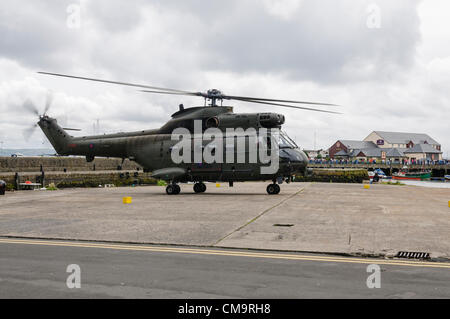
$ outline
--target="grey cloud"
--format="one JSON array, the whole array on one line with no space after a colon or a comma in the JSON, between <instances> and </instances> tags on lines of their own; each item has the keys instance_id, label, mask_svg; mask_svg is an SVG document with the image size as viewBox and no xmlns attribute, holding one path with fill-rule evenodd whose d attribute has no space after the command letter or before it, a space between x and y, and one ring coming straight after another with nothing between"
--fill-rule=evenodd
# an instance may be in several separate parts
<instances>
[{"instance_id":1,"label":"grey cloud","mask_svg":"<svg viewBox=\"0 0 450 319\"><path fill-rule=\"evenodd\" d=\"M0 102L1 114L20 117L19 110L10 111L12 106L19 105L24 97L43 95L46 87L67 95L66 99L60 98L54 110L55 114L67 112L70 124L79 124L89 132L95 119L100 118L103 127L108 130L130 130L160 126L181 103L190 106L204 104L201 99L146 95L131 88L121 88L32 75L37 70L61 72L191 90L205 90L214 86L230 94L263 95L268 97L293 98L345 104L344 116L338 117L260 106L233 103L237 112L268 111L280 112L287 116L286 129L306 146L311 142L314 130L320 127L323 144L333 137L355 138L364 134L375 115L385 119L376 129L395 130L413 130L421 125L423 131L444 135L447 124L427 114L425 106L435 108L435 113L444 118L448 115L447 87L443 79L430 86L426 82L427 72L418 72L416 49L422 42L417 8L419 1L401 0L397 1L379 0L304 0L283 18L267 9L267 1L248 0L212 1L193 0L165 1L83 1L82 26L78 31L66 28L67 6L78 1L16 1L10 5L0 3L0 59L17 62L28 75L36 78L43 87L37 91L30 85L17 90L6 90L7 99ZM381 29L366 28L367 6L376 2L381 10ZM11 82L13 75L0 74L0 84ZM437 75L443 73L439 65L432 71ZM111 95L111 100L100 97L104 91ZM21 122L18 118L14 123L17 128Z\"/></svg>"},{"instance_id":2,"label":"grey cloud","mask_svg":"<svg viewBox=\"0 0 450 319\"><path fill-rule=\"evenodd\" d=\"M150 73L149 80L158 80L165 76L171 80L165 83L173 86L184 85L192 81L191 72L222 71L244 73L270 73L283 74L295 80L323 82L388 80L412 64L417 43L420 39L418 18L416 10L417 1L396 1L394 5L388 0L377 1L381 9L382 29L368 29L366 25L368 1L303 0L290 19L285 20L271 14L262 1L251 0L237 1L160 1L148 2L135 0L130 2L116 1L103 1L87 2L82 8L82 31L69 30L65 24L67 6L72 1L63 1L51 6L46 2L33 2L33 6L22 2L2 15L0 54L20 60L24 65L61 70L76 69L76 64L84 63L77 68L93 68L107 70L123 78L128 78L130 73L143 79Z\"/></svg>"},{"instance_id":3,"label":"grey cloud","mask_svg":"<svg viewBox=\"0 0 450 319\"><path fill-rule=\"evenodd\" d=\"M236 12L219 14L212 22L211 30L202 41L204 47L211 52L210 58L204 62L208 68L225 70L229 69L252 72L283 72L294 79L327 82L384 79L393 75L393 71L410 66L413 61L416 45L420 39L418 18L415 3L403 1L393 5L387 1L377 1L381 9L382 25L381 29L370 29L365 25L368 15L366 11L368 2L362 1L310 1L303 2L301 7L291 20L285 21L268 14L261 5L251 2L235 2L236 6L244 9ZM373 71L367 73L358 66L351 74L345 73L345 67L356 60L362 64L373 64Z\"/></svg>"},{"instance_id":4,"label":"grey cloud","mask_svg":"<svg viewBox=\"0 0 450 319\"><path fill-rule=\"evenodd\" d=\"M27 1L16 1L12 6L4 2L1 4L0 17L0 55L4 57L11 57L25 65L30 66L53 66L56 53L63 51L71 45L71 39L63 32L67 29L65 23L66 15L66 8L70 1L47 2L41 1L35 1L31 3Z\"/></svg>"},{"instance_id":5,"label":"grey cloud","mask_svg":"<svg viewBox=\"0 0 450 319\"><path fill-rule=\"evenodd\" d=\"M83 9L82 14L87 16L89 18L94 19L92 20L99 25L96 26L103 29L110 33L129 32L140 25L142 17L142 7L150 2L138 0L129 1L112 0L106 1L97 1L85 2Z\"/></svg>"}]
</instances>

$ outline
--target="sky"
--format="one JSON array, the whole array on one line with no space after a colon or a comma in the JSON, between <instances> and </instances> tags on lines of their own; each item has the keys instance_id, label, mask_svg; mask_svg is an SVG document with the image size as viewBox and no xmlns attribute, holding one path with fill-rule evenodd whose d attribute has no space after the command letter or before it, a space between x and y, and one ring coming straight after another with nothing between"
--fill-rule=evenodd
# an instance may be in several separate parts
<instances>
[{"instance_id":1,"label":"sky","mask_svg":"<svg viewBox=\"0 0 450 319\"><path fill-rule=\"evenodd\" d=\"M43 111L49 93L53 97L52 106L48 113L65 126L83 129L73 135L85 135L156 128L162 126L183 102L185 107L203 105L201 98L147 94L135 88L39 75L36 71L43 71L129 82L193 91L205 91L214 87L227 94L331 103L340 105L329 109L344 113L339 115L252 104L235 101L225 103L234 106L234 112L274 112L284 114L287 120L283 128L303 149L328 148L338 139L364 139L373 130L427 133L442 144L445 157L450 150L449 126L450 110L450 20L446 17L450 11L450 2L442 0L236 0L221 1L181 0L126 1L112 0L70 0L26 1L0 2L0 139L3 148L42 148L51 147L38 128L28 140L23 133L37 121L37 116L25 110L24 103L29 100Z\"/></svg>"}]
</instances>

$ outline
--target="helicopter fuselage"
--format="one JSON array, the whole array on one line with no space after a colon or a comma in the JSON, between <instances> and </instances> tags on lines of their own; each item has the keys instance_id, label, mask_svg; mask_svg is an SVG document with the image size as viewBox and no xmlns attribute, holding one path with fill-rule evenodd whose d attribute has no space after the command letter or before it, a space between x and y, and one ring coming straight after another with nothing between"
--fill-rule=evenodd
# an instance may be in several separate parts
<instances>
[{"instance_id":1,"label":"helicopter fuselage","mask_svg":"<svg viewBox=\"0 0 450 319\"><path fill-rule=\"evenodd\" d=\"M88 161L92 161L96 157L114 157L133 160L143 167L145 171L151 171L155 177L172 182L185 182L222 181L226 182L243 181L268 180L276 181L291 180L294 175L305 174L308 161L307 157L285 133L280 133L280 142L276 150L279 159L278 168L275 172L268 174L261 174L261 168L268 165L260 160L249 162L251 147L253 141L247 132L254 129L274 129L279 131L284 121L284 115L273 113L233 113L232 107L204 107L180 108L165 125L158 129L79 137L73 137L57 124L56 120L47 116L42 116L38 124L41 128L59 155L72 155L85 156ZM182 127L186 133L195 133L195 121L200 124L202 133L211 127L224 132L235 129L244 134L236 134L233 138L233 145L240 145L245 147L233 151L233 157L219 162L208 162L202 158L188 162L174 163L172 156L172 150L177 147L178 141L173 139L173 131ZM202 152L211 148L211 142L207 139L202 139L194 134L183 137L189 139L191 158L194 159L196 150ZM229 153L230 138L225 133L221 142L215 144L213 152L224 154Z\"/></svg>"},{"instance_id":2,"label":"helicopter fuselage","mask_svg":"<svg viewBox=\"0 0 450 319\"><path fill-rule=\"evenodd\" d=\"M155 177L171 182L166 188L167 194L180 194L178 182L195 181L194 192L201 193L207 189L203 181L229 181L231 187L234 181L257 180L272 180L273 184L267 186L267 194L277 194L281 191L278 184L285 180L290 182L295 174L307 174L307 157L286 134L280 134L281 127L285 120L283 114L271 113L260 113L234 114L232 107L222 106L223 101L238 101L246 103L328 113L341 114L337 112L303 105L328 106L336 106L335 104L226 94L217 89L210 89L205 92L181 90L151 85L40 71L39 74L139 88L144 93L197 97L203 98L206 105L202 107L180 108L165 125L156 130L111 134L100 136L70 137L54 120L46 115L50 104L48 99L45 110L38 123L58 153L62 155L84 155L89 162L97 156L128 158L140 164ZM206 144L204 138L197 135L215 136L213 142ZM234 142L247 147L248 151L234 147ZM37 107L28 107L33 113L39 114ZM233 139L233 152L228 149L231 139ZM227 161L219 157L227 153ZM182 139L181 145L176 142L177 137ZM235 130L230 139L229 130ZM241 159L249 157L248 162ZM257 149L264 152L255 151L255 144ZM270 167L264 166L270 162ZM256 152L259 157L255 160ZM266 154L270 157L268 162Z\"/></svg>"}]
</instances>

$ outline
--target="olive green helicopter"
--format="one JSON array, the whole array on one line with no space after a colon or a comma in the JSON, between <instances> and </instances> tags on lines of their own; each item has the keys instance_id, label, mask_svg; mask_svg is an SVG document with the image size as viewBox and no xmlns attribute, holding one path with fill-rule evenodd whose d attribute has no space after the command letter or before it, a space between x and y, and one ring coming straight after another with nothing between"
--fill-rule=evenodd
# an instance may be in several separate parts
<instances>
[{"instance_id":1,"label":"olive green helicopter","mask_svg":"<svg viewBox=\"0 0 450 319\"><path fill-rule=\"evenodd\" d=\"M57 120L47 115L51 102L51 98L47 99L44 112L40 114L36 106L29 101L25 102L25 107L39 117L37 124L42 130L58 154L62 156L76 155L85 157L89 163L96 157L111 157L131 160L142 166L145 172L151 172L153 177L167 182L166 193L170 195L180 193L179 183L193 183L194 193L202 193L206 191L206 182L227 182L232 187L234 182L253 181L271 181L266 190L271 196L280 192L280 184L293 181L295 175L308 175L308 157L281 128L285 121L284 115L276 113L233 113L233 106L223 106L223 100L229 100L328 113L341 114L333 111L301 106L303 104L326 106L336 106L334 104L228 95L216 89L211 89L205 92L192 92L174 89L55 73L37 72L40 74L135 87L146 93L202 97L205 105L186 108L180 103L178 111L171 115L171 119L160 128L130 132L76 137L69 135L67 131L76 129L64 128L57 124ZM273 171L262 173L264 167L268 166L267 162L256 156L256 160L251 160L254 141L262 141L268 155L275 155L276 166ZM216 155L227 155L227 161L206 160L204 156L197 157L195 153L208 154L216 159ZM196 133L205 134L214 129L216 139L200 137ZM185 158L195 159L184 161L174 160L174 152ZM179 146L181 136L185 147L181 151ZM264 129L270 133L263 136L259 132ZM255 139L251 138L250 130L254 130ZM222 136L217 138L219 132L225 132ZM237 144L244 147L235 149ZM179 139L175 139L174 135L179 135ZM176 133L181 128L182 134ZM234 134L227 134L231 129ZM277 139L273 138L276 131Z\"/></svg>"}]
</instances>

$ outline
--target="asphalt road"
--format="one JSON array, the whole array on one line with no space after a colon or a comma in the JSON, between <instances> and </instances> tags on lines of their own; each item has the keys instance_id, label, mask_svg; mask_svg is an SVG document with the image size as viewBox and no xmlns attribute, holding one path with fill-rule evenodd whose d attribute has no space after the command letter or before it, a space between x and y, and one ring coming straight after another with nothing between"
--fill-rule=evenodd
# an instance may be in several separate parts
<instances>
[{"instance_id":1,"label":"asphalt road","mask_svg":"<svg viewBox=\"0 0 450 319\"><path fill-rule=\"evenodd\" d=\"M78 188L53 191L28 191L10 192L5 196L0 196L0 236L73 240L137 243L146 244L208 246L233 248L352 254L394 256L400 251L430 253L432 258L450 258L450 245L449 234L450 224L448 203L450 196L450 189L431 189L409 186L373 185L367 190L360 184L316 183L284 183L280 194L276 196L267 196L265 182L236 183L233 188L223 183L219 187L209 182L207 193L195 194L190 184L181 184L182 192L176 196L167 196L163 187L154 186L101 188ZM123 197L132 197L132 204L123 204Z\"/></svg>"},{"instance_id":2,"label":"asphalt road","mask_svg":"<svg viewBox=\"0 0 450 319\"><path fill-rule=\"evenodd\" d=\"M23 240L0 237L0 298L450 298L450 263L421 262L341 257L326 255L312 255L276 252L186 247L170 247L81 242ZM371 264L378 264L381 268L381 287L369 289L366 282L368 276L367 267ZM80 268L80 288L68 288L66 281L71 274L66 271L69 264L77 264Z\"/></svg>"}]
</instances>

